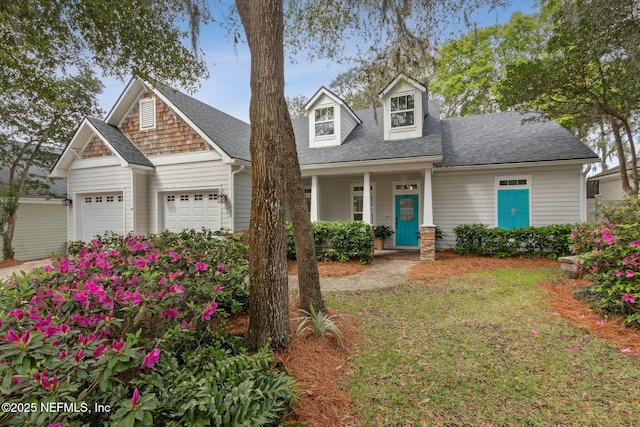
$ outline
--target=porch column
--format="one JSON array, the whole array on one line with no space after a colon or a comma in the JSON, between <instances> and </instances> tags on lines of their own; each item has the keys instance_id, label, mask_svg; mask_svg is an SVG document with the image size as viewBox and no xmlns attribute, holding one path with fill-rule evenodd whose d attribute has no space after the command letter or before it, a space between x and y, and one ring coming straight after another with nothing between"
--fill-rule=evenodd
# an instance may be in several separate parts
<instances>
[{"instance_id":1,"label":"porch column","mask_svg":"<svg viewBox=\"0 0 640 427\"><path fill-rule=\"evenodd\" d=\"M318 198L319 194L318 189L319 189L318 182L318 176L314 174L311 178L311 189L310 218L311 222L319 221L319 207Z\"/></svg>"},{"instance_id":2,"label":"porch column","mask_svg":"<svg viewBox=\"0 0 640 427\"><path fill-rule=\"evenodd\" d=\"M433 226L433 217L432 194L432 182L431 178L432 170L430 168L425 170L424 177L423 194L423 215L422 226Z\"/></svg>"},{"instance_id":3,"label":"porch column","mask_svg":"<svg viewBox=\"0 0 640 427\"><path fill-rule=\"evenodd\" d=\"M425 170L424 178L423 211L423 220L420 229L420 259L424 261L432 261L436 259L435 251L436 245L436 227L433 223L432 192L432 181L431 179L432 169L430 168Z\"/></svg>"},{"instance_id":4,"label":"porch column","mask_svg":"<svg viewBox=\"0 0 640 427\"><path fill-rule=\"evenodd\" d=\"M369 171L364 173L363 196L363 222L366 224L371 224L371 192L370 175Z\"/></svg>"}]
</instances>

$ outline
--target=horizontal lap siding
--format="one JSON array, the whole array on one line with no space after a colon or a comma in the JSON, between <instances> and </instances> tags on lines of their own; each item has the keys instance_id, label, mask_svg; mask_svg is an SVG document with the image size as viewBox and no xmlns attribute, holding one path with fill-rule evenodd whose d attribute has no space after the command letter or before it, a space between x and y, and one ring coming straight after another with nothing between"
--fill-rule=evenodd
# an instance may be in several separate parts
<instances>
[{"instance_id":1,"label":"horizontal lap siding","mask_svg":"<svg viewBox=\"0 0 640 427\"><path fill-rule=\"evenodd\" d=\"M496 226L496 177L526 175L531 177L531 226L538 226L579 222L581 215L581 187L584 183L580 165L563 166L532 167L500 169L485 171L468 171L438 170L433 177L433 204L434 222L444 233L443 241L438 242L438 249L453 247L455 243L455 234L453 230L457 225L464 224L480 223L490 226Z\"/></svg>"},{"instance_id":2,"label":"horizontal lap siding","mask_svg":"<svg viewBox=\"0 0 640 427\"><path fill-rule=\"evenodd\" d=\"M27 203L20 203L17 214L16 228L13 243L13 247L15 251L15 259L24 260L48 257L53 253L64 254L67 237L67 207L58 202L57 204Z\"/></svg>"},{"instance_id":3,"label":"horizontal lap siding","mask_svg":"<svg viewBox=\"0 0 640 427\"><path fill-rule=\"evenodd\" d=\"M607 202L622 200L625 196L623 189L622 191L621 181L618 174L614 180L610 178L605 180L601 179L599 185L599 192L598 203L600 204L609 203Z\"/></svg>"},{"instance_id":4,"label":"horizontal lap siding","mask_svg":"<svg viewBox=\"0 0 640 427\"><path fill-rule=\"evenodd\" d=\"M251 202L251 174L246 172L241 173L237 173L234 177L235 187L235 199L232 207L235 212L235 230L249 229Z\"/></svg>"},{"instance_id":5,"label":"horizontal lap siding","mask_svg":"<svg viewBox=\"0 0 640 427\"><path fill-rule=\"evenodd\" d=\"M350 181L338 178L319 178L318 183L320 187L320 214L319 219L329 221L337 221L350 219Z\"/></svg>"},{"instance_id":6,"label":"horizontal lap siding","mask_svg":"<svg viewBox=\"0 0 640 427\"><path fill-rule=\"evenodd\" d=\"M202 189L216 189L222 187L227 195L230 195L229 182L230 167L220 161L205 161L207 162L186 163L156 166L154 175L150 179L150 210L149 214L150 222L150 232L155 233L163 230L162 218L159 214L162 210L162 201L158 199L158 192L194 191ZM222 227L231 228L229 209L224 209L222 217Z\"/></svg>"},{"instance_id":7,"label":"horizontal lap siding","mask_svg":"<svg viewBox=\"0 0 640 427\"><path fill-rule=\"evenodd\" d=\"M125 229L130 232L133 228L132 203L132 196L131 169L118 166L97 167L86 169L70 169L68 178L69 194L71 194L72 198L77 199L78 195L108 192L124 192L125 212ZM80 236L77 232L75 223L76 217L76 211L80 209L80 200L74 200L73 206L69 210L68 235L70 240L79 240Z\"/></svg>"},{"instance_id":8,"label":"horizontal lap siding","mask_svg":"<svg viewBox=\"0 0 640 427\"><path fill-rule=\"evenodd\" d=\"M145 235L149 233L149 201L148 180L148 176L146 172L135 173L135 233L138 234Z\"/></svg>"}]
</instances>

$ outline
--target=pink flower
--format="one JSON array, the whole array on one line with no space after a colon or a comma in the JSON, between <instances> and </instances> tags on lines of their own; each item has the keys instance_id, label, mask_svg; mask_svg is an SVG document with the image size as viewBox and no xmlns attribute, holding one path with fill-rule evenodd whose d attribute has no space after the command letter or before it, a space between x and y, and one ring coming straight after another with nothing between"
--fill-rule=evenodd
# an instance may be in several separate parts
<instances>
[{"instance_id":1,"label":"pink flower","mask_svg":"<svg viewBox=\"0 0 640 427\"><path fill-rule=\"evenodd\" d=\"M213 301L206 307L201 316L201 320L210 320L213 314L216 312L218 305L215 301Z\"/></svg>"},{"instance_id":2,"label":"pink flower","mask_svg":"<svg viewBox=\"0 0 640 427\"><path fill-rule=\"evenodd\" d=\"M131 400L131 407L132 411L138 404L140 399L138 390L136 387L133 392L133 396Z\"/></svg>"},{"instance_id":3,"label":"pink flower","mask_svg":"<svg viewBox=\"0 0 640 427\"><path fill-rule=\"evenodd\" d=\"M619 270L615 270L615 273L616 277L620 277L624 274Z\"/></svg>"},{"instance_id":4,"label":"pink flower","mask_svg":"<svg viewBox=\"0 0 640 427\"><path fill-rule=\"evenodd\" d=\"M218 266L218 271L223 272L225 268L225 267L224 263L220 263Z\"/></svg>"},{"instance_id":5,"label":"pink flower","mask_svg":"<svg viewBox=\"0 0 640 427\"><path fill-rule=\"evenodd\" d=\"M605 325L605 321L601 320L599 320L595 322L595 324L601 326L601 325Z\"/></svg>"},{"instance_id":6,"label":"pink flower","mask_svg":"<svg viewBox=\"0 0 640 427\"><path fill-rule=\"evenodd\" d=\"M53 270L53 267L51 265L48 265L44 266L44 272L48 272L47 273Z\"/></svg>"},{"instance_id":7,"label":"pink flower","mask_svg":"<svg viewBox=\"0 0 640 427\"><path fill-rule=\"evenodd\" d=\"M217 286L216 284L215 290L216 292L220 292L222 289L222 287L218 284Z\"/></svg>"},{"instance_id":8,"label":"pink flower","mask_svg":"<svg viewBox=\"0 0 640 427\"><path fill-rule=\"evenodd\" d=\"M536 329L531 329L531 333L534 335L538 335L539 333L540 332Z\"/></svg>"},{"instance_id":9,"label":"pink flower","mask_svg":"<svg viewBox=\"0 0 640 427\"><path fill-rule=\"evenodd\" d=\"M582 349L579 347L579 346L575 346L570 349L573 351L578 351Z\"/></svg>"},{"instance_id":10,"label":"pink flower","mask_svg":"<svg viewBox=\"0 0 640 427\"><path fill-rule=\"evenodd\" d=\"M640 240L635 240L637 241L632 241L630 244L630 245L635 247L640 246Z\"/></svg>"},{"instance_id":11,"label":"pink flower","mask_svg":"<svg viewBox=\"0 0 640 427\"><path fill-rule=\"evenodd\" d=\"M60 352L58 357L60 361L64 360L65 356L66 358L66 352L64 351L62 351Z\"/></svg>"},{"instance_id":12,"label":"pink flower","mask_svg":"<svg viewBox=\"0 0 640 427\"><path fill-rule=\"evenodd\" d=\"M631 270L627 270L626 272L626 276L627 278L631 278L634 277L634 272Z\"/></svg>"},{"instance_id":13,"label":"pink flower","mask_svg":"<svg viewBox=\"0 0 640 427\"><path fill-rule=\"evenodd\" d=\"M14 386L19 384L19 383L25 379L18 377L12 377L12 381Z\"/></svg>"},{"instance_id":14,"label":"pink flower","mask_svg":"<svg viewBox=\"0 0 640 427\"><path fill-rule=\"evenodd\" d=\"M206 271L208 266L207 264L202 261L201 261L194 264L196 271Z\"/></svg>"},{"instance_id":15,"label":"pink flower","mask_svg":"<svg viewBox=\"0 0 640 427\"><path fill-rule=\"evenodd\" d=\"M635 302L634 296L627 294L622 296L622 300L626 302L629 302L630 304L634 304Z\"/></svg>"},{"instance_id":16,"label":"pink flower","mask_svg":"<svg viewBox=\"0 0 640 427\"><path fill-rule=\"evenodd\" d=\"M16 309L9 312L8 316L12 316L14 317L18 320L22 320L24 317L24 311L21 309Z\"/></svg>"},{"instance_id":17,"label":"pink flower","mask_svg":"<svg viewBox=\"0 0 640 427\"><path fill-rule=\"evenodd\" d=\"M118 341L113 340L112 343L112 347L116 353L119 353L123 350L124 346L124 339L122 338Z\"/></svg>"},{"instance_id":18,"label":"pink flower","mask_svg":"<svg viewBox=\"0 0 640 427\"><path fill-rule=\"evenodd\" d=\"M74 356L74 360L78 363L84 358L84 352L81 348Z\"/></svg>"},{"instance_id":19,"label":"pink flower","mask_svg":"<svg viewBox=\"0 0 640 427\"><path fill-rule=\"evenodd\" d=\"M624 349L619 350L623 353L627 354L631 354L632 355L636 353L632 350L628 348L626 348Z\"/></svg>"},{"instance_id":20,"label":"pink flower","mask_svg":"<svg viewBox=\"0 0 640 427\"><path fill-rule=\"evenodd\" d=\"M183 294L184 292L184 287L180 285L175 284L171 286L169 290L170 293L174 293Z\"/></svg>"},{"instance_id":21,"label":"pink flower","mask_svg":"<svg viewBox=\"0 0 640 427\"><path fill-rule=\"evenodd\" d=\"M96 359L102 355L104 351L107 347L105 345L101 344L97 346L97 347L94 351L92 357L94 359Z\"/></svg>"},{"instance_id":22,"label":"pink flower","mask_svg":"<svg viewBox=\"0 0 640 427\"><path fill-rule=\"evenodd\" d=\"M162 317L169 319L175 319L179 315L179 311L174 309L168 309L170 310L166 310L162 313Z\"/></svg>"},{"instance_id":23,"label":"pink flower","mask_svg":"<svg viewBox=\"0 0 640 427\"><path fill-rule=\"evenodd\" d=\"M170 281L174 281L182 275L182 271L177 271L179 272L169 272L168 276Z\"/></svg>"},{"instance_id":24,"label":"pink flower","mask_svg":"<svg viewBox=\"0 0 640 427\"><path fill-rule=\"evenodd\" d=\"M140 368L148 367L149 368L153 368L155 364L159 359L160 351L158 348L154 348L150 353L145 356L141 365Z\"/></svg>"},{"instance_id":25,"label":"pink flower","mask_svg":"<svg viewBox=\"0 0 640 427\"><path fill-rule=\"evenodd\" d=\"M170 252L169 254L171 257L173 262L176 262L180 259L180 255L176 252Z\"/></svg>"}]
</instances>

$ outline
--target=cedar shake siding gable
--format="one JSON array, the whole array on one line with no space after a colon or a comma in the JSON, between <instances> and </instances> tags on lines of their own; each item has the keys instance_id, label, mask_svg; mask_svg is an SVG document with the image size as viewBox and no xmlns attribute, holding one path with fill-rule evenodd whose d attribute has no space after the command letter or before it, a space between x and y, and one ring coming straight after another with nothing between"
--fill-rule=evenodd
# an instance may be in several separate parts
<instances>
[{"instance_id":1,"label":"cedar shake siding gable","mask_svg":"<svg viewBox=\"0 0 640 427\"><path fill-rule=\"evenodd\" d=\"M100 137L94 136L82 151L82 158L84 159L106 157L110 157L114 155L110 148L104 143Z\"/></svg>"},{"instance_id":2,"label":"cedar shake siding gable","mask_svg":"<svg viewBox=\"0 0 640 427\"><path fill-rule=\"evenodd\" d=\"M92 118L87 118L88 121L98 134L99 133L103 139L104 138L117 154L128 164L148 167L153 168L153 164L119 129L100 120Z\"/></svg>"},{"instance_id":3,"label":"cedar shake siding gable","mask_svg":"<svg viewBox=\"0 0 640 427\"><path fill-rule=\"evenodd\" d=\"M186 123L174 113L168 105L155 96L155 126L149 129L140 130L140 102L136 103L120 126L123 133L143 153L149 157L206 151L210 149L209 145Z\"/></svg>"}]
</instances>

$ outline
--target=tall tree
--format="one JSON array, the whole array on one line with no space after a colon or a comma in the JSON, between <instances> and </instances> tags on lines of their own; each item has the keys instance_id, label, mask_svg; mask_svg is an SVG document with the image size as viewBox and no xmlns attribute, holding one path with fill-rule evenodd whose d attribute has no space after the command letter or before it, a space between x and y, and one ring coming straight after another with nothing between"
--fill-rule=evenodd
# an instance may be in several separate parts
<instances>
[{"instance_id":1,"label":"tall tree","mask_svg":"<svg viewBox=\"0 0 640 427\"><path fill-rule=\"evenodd\" d=\"M620 168L622 190L631 195L638 195L638 180L635 136L638 131L637 115L640 110L640 62L638 58L638 45L640 41L640 17L632 0L624 0L612 7L606 0L579 0L565 3L554 17L553 35L547 45L547 51L544 57L534 60L525 61L509 66L506 78L498 86L501 106L540 110L568 127L577 126L601 130L607 126L610 130L619 162L622 167L629 161L631 165L631 176L627 176L627 167Z\"/></svg>"}]
</instances>

